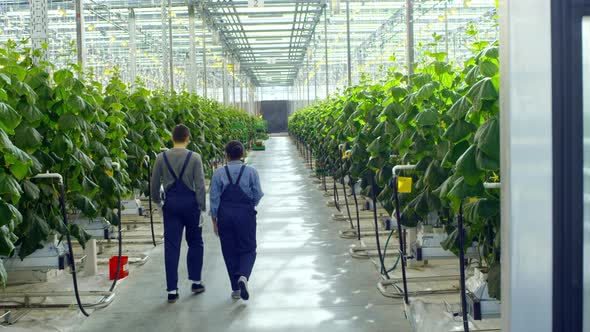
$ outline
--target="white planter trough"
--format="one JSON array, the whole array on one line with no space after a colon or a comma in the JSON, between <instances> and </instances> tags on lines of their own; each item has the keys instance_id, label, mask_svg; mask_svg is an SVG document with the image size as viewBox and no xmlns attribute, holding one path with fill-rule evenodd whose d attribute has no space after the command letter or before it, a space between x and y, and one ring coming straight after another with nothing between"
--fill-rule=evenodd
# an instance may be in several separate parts
<instances>
[{"instance_id":1,"label":"white planter trough","mask_svg":"<svg viewBox=\"0 0 590 332\"><path fill-rule=\"evenodd\" d=\"M144 212L142 207L141 202L138 198L133 198L131 199L126 199L121 201L122 205L122 209L121 214L124 215L137 215L142 216Z\"/></svg>"},{"instance_id":2,"label":"white planter trough","mask_svg":"<svg viewBox=\"0 0 590 332\"><path fill-rule=\"evenodd\" d=\"M113 225L103 218L100 218L96 220L92 220L88 218L82 217L75 218L71 218L69 223L75 224L81 228L87 233L94 239L116 239L117 233Z\"/></svg>"},{"instance_id":3,"label":"white planter trough","mask_svg":"<svg viewBox=\"0 0 590 332\"><path fill-rule=\"evenodd\" d=\"M43 248L37 250L30 255L21 260L19 256L19 247L15 248L14 252L12 257L1 256L3 264L7 272L16 271L37 271L62 270L66 268L68 264L68 260L67 258L68 252L65 243L59 243L54 236L53 242L49 240L44 244Z\"/></svg>"},{"instance_id":4,"label":"white planter trough","mask_svg":"<svg viewBox=\"0 0 590 332\"><path fill-rule=\"evenodd\" d=\"M469 315L475 320L479 320L489 318L495 318L500 317L500 301L494 298L490 297L488 290L487 273L482 272L477 266L474 270L474 275L466 281L466 296L468 311Z\"/></svg>"}]
</instances>

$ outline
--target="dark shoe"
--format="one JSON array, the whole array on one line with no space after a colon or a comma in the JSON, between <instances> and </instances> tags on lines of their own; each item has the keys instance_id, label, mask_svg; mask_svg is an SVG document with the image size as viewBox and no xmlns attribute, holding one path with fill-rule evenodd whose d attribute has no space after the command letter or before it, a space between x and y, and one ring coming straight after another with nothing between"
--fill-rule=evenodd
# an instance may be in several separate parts
<instances>
[{"instance_id":1,"label":"dark shoe","mask_svg":"<svg viewBox=\"0 0 590 332\"><path fill-rule=\"evenodd\" d=\"M201 284L197 284L193 283L191 289L194 294L199 294L204 292L205 291L205 287Z\"/></svg>"},{"instance_id":2,"label":"dark shoe","mask_svg":"<svg viewBox=\"0 0 590 332\"><path fill-rule=\"evenodd\" d=\"M179 294L177 293L173 294L168 294L168 303L175 303L179 298Z\"/></svg>"},{"instance_id":3,"label":"dark shoe","mask_svg":"<svg viewBox=\"0 0 590 332\"><path fill-rule=\"evenodd\" d=\"M247 300L249 299L248 282L247 278L243 276L241 276L238 281L238 285L240 289L240 296L242 299L243 300Z\"/></svg>"}]
</instances>

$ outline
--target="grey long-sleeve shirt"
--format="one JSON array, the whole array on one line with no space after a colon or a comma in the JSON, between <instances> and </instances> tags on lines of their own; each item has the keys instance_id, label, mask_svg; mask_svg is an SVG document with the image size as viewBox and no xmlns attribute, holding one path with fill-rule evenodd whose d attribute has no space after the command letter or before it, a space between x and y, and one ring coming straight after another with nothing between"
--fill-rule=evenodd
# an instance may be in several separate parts
<instances>
[{"instance_id":1,"label":"grey long-sleeve shirt","mask_svg":"<svg viewBox=\"0 0 590 332\"><path fill-rule=\"evenodd\" d=\"M206 211L206 196L205 179L201 157L198 153L193 152L191 158L183 175L182 180L186 185L196 193L196 199L201 211ZM174 182L174 178L167 168L162 152L157 157L153 168L150 191L152 198L155 203L160 203L160 186L163 185L166 191ZM172 168L177 176L179 176L183 165L189 150L182 148L174 148L165 152Z\"/></svg>"}]
</instances>

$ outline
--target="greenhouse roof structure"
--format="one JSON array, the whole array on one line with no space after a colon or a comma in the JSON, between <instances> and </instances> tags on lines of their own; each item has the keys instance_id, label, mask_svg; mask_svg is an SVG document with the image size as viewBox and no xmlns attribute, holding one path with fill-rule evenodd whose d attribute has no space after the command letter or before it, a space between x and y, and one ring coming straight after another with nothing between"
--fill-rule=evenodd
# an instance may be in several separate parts
<instances>
[{"instance_id":1,"label":"greenhouse roof structure","mask_svg":"<svg viewBox=\"0 0 590 332\"><path fill-rule=\"evenodd\" d=\"M315 83L323 86L340 87L346 85L347 67L354 68L353 81L359 81L364 74L376 78L390 66L404 67L406 59L407 19L406 0L361 1L309 0L222 0L200 1L192 0L82 0L83 6L85 53L86 65L93 68L98 77L111 73L114 67L118 67L122 75L131 82L137 74L150 86L166 86L170 76L176 88L182 87L195 91L197 86L214 91L232 79L245 88L290 86ZM451 60L461 61L468 50L465 45L471 34L465 32L476 27L479 38L490 40L497 39L494 0L414 0L411 18L414 35L414 47L447 52ZM57 63L75 62L75 55L71 51L76 40L76 21L73 1L49 0L47 12L48 22L48 58ZM31 6L28 0L0 0L0 40L30 38ZM347 66L349 53L351 65Z\"/></svg>"}]
</instances>

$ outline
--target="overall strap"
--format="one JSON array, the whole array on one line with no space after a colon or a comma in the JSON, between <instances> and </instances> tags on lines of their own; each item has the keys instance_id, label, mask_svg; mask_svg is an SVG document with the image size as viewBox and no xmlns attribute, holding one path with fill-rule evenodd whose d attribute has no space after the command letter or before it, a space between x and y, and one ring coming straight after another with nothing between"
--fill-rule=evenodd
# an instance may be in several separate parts
<instances>
[{"instance_id":1,"label":"overall strap","mask_svg":"<svg viewBox=\"0 0 590 332\"><path fill-rule=\"evenodd\" d=\"M230 174L228 166L226 166L228 165L224 166L224 168L226 172L228 179L231 185L233 185L232 179Z\"/></svg>"},{"instance_id":2,"label":"overall strap","mask_svg":"<svg viewBox=\"0 0 590 332\"><path fill-rule=\"evenodd\" d=\"M192 151L189 151L186 157L182 168L179 177L181 180L183 176L190 160L192 153Z\"/></svg>"},{"instance_id":3,"label":"overall strap","mask_svg":"<svg viewBox=\"0 0 590 332\"><path fill-rule=\"evenodd\" d=\"M176 180L178 179L167 157L165 152L164 151L163 156L164 160L167 167L171 175L173 176L174 180Z\"/></svg>"},{"instance_id":4,"label":"overall strap","mask_svg":"<svg viewBox=\"0 0 590 332\"><path fill-rule=\"evenodd\" d=\"M245 169L245 165L242 165L240 171L238 178L236 182L236 184L239 184L242 176Z\"/></svg>"}]
</instances>

